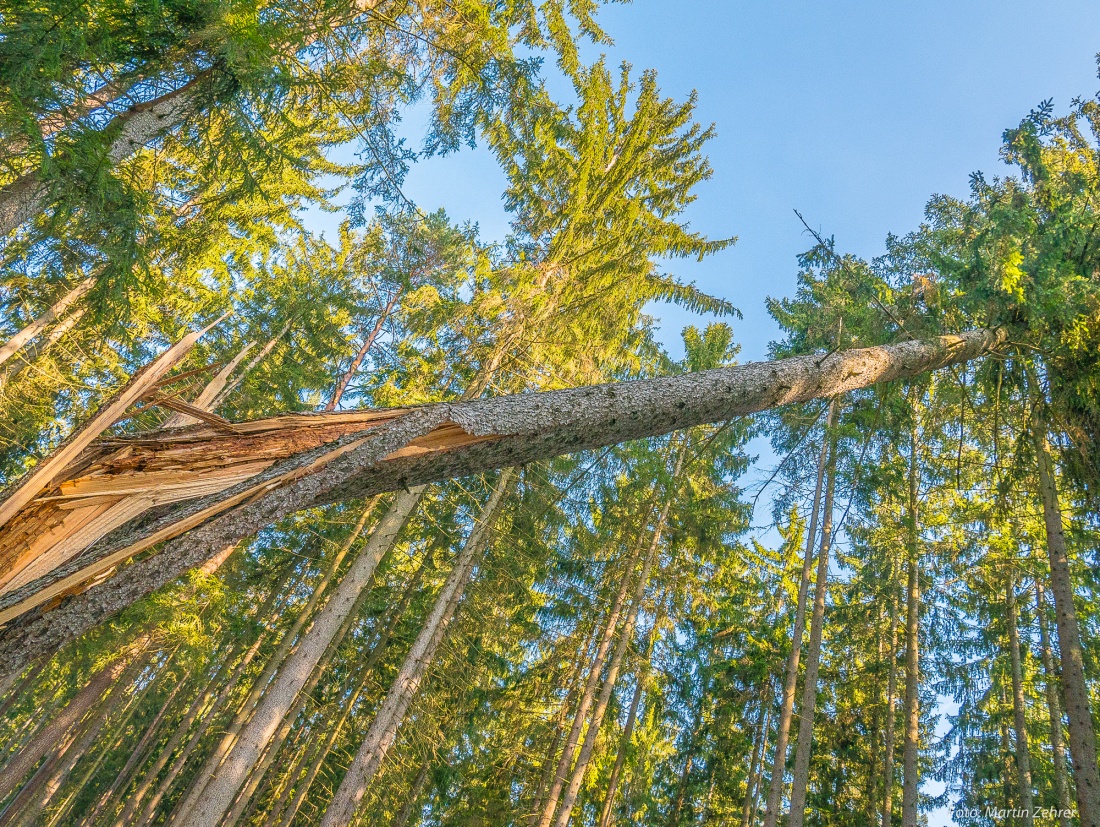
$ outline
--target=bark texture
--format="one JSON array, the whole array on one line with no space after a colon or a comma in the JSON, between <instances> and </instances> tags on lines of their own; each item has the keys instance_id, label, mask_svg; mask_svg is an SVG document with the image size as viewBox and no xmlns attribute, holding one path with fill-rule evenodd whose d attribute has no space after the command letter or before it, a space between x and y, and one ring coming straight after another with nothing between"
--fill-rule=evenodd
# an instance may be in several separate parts
<instances>
[{"instance_id":1,"label":"bark texture","mask_svg":"<svg viewBox=\"0 0 1100 827\"><path fill-rule=\"evenodd\" d=\"M247 537L273 521L302 508L515 465L730 418L914 375L985 355L1005 340L1003 331L980 330L960 335L836 353L825 357L807 356L655 379L425 406L396 414L367 432L350 434L327 445L302 452L220 492L175 506L157 518L139 518L136 526L122 526L79 555L79 567L51 573L51 597L72 592L74 586L61 587L55 577L91 580L156 542L174 537L159 553L126 568L105 583L91 586L56 608L26 616L0 634L0 673L19 668L27 659L49 651L187 571L230 544ZM47 585L37 581L0 601L0 611L24 614L46 599ZM427 439L425 449L409 444Z\"/></svg>"},{"instance_id":2,"label":"bark texture","mask_svg":"<svg viewBox=\"0 0 1100 827\"><path fill-rule=\"evenodd\" d=\"M1083 654L1078 621L1073 599L1074 594L1055 473L1048 446L1045 423L1040 422L1034 438L1051 576L1051 590L1053 594L1062 666L1062 680L1069 725L1069 747L1073 765L1077 801L1081 827L1100 827L1100 768L1098 768L1096 742L1083 663Z\"/></svg>"},{"instance_id":3,"label":"bark texture","mask_svg":"<svg viewBox=\"0 0 1100 827\"><path fill-rule=\"evenodd\" d=\"M902 827L918 827L920 696L919 651L920 613L919 567L920 563L919 504L919 446L916 424L911 435L908 513L906 615L906 670L903 756Z\"/></svg>"}]
</instances>

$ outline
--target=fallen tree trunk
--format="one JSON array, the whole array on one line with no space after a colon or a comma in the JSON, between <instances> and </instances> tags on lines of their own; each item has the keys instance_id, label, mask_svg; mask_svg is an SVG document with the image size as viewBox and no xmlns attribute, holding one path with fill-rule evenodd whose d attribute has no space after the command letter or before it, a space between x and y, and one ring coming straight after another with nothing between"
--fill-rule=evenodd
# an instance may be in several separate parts
<instances>
[{"instance_id":1,"label":"fallen tree trunk","mask_svg":"<svg viewBox=\"0 0 1100 827\"><path fill-rule=\"evenodd\" d=\"M222 428L206 425L91 446L89 456L58 476L0 532L0 557L17 556L8 533L28 509L44 508L97 459L118 457L118 451L147 452L149 463L120 462L130 477L111 495L154 500L175 477L145 477L157 457L190 452L204 461L225 457L225 467L195 473L186 484L194 487L161 499L176 503L153 512L153 501L128 522L73 554L49 573L0 596L0 623L10 624L0 635L0 674L5 674L76 636L260 528L300 509L506 467L732 418L916 375L987 355L1005 340L1005 332L988 329L918 341L743 365L669 377L402 409L290 416ZM104 583L87 584L164 540L163 550L127 567ZM11 624L11 620L53 600L52 606ZM268 453L258 456L254 446L263 443Z\"/></svg>"}]
</instances>

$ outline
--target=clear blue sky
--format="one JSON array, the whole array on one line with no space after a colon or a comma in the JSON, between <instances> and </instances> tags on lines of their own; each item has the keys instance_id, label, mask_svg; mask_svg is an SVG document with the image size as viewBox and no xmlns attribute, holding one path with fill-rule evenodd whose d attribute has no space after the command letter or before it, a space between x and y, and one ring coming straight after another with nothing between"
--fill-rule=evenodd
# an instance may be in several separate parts
<instances>
[{"instance_id":1,"label":"clear blue sky","mask_svg":"<svg viewBox=\"0 0 1100 827\"><path fill-rule=\"evenodd\" d=\"M739 306L745 317L736 327L744 360L761 359L779 332L765 310L764 299L793 294L797 274L796 255L812 244L792 210L798 209L815 228L836 237L839 250L869 257L882 253L887 232L903 233L915 228L932 193L967 194L970 173L980 170L991 176L1009 172L997 156L1003 130L1015 125L1043 100L1052 97L1057 111L1066 112L1072 99L1100 91L1095 55L1100 49L1100 3L1060 0L1039 3L1016 0L888 2L867 0L834 0L828 3L639 0L631 5L609 7L599 17L616 44L606 51L611 64L628 61L638 70L656 68L664 92L678 98L698 90L698 120L718 127L709 154L715 172L689 213L694 226L716 237L738 235L737 245L704 263L678 262L672 272ZM478 221L485 239L503 239L508 223L499 199L505 180L485 151L470 150L415 166L405 191L424 211L444 207L455 221ZM703 321L672 307L657 306L662 341L677 354L682 326ZM752 476L760 476L774 460L764 443L752 445L762 456ZM928 815L930 827L951 824L948 806ZM925 791L938 793L943 787L927 782Z\"/></svg>"}]
</instances>

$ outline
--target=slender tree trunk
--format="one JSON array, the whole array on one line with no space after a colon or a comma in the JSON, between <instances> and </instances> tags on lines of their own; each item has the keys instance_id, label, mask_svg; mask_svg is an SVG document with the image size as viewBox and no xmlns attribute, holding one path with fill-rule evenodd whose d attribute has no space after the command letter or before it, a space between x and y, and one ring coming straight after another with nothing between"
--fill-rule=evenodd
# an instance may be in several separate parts
<instances>
[{"instance_id":1,"label":"slender tree trunk","mask_svg":"<svg viewBox=\"0 0 1100 827\"><path fill-rule=\"evenodd\" d=\"M698 737L702 727L703 710L706 697L705 692L696 710L687 747L684 766L682 770L675 801L667 822L667 827L679 827L687 795L687 791L694 766L694 760Z\"/></svg>"},{"instance_id":2,"label":"slender tree trunk","mask_svg":"<svg viewBox=\"0 0 1100 827\"><path fill-rule=\"evenodd\" d=\"M160 725L167 714L172 710L175 699L188 680L189 673L184 673L176 682L173 688L131 752L130 756L108 789L101 795L92 811L81 822L85 824L93 825L109 803L113 802L120 791L129 785L137 768L147 757L154 740L159 733Z\"/></svg>"},{"instance_id":3,"label":"slender tree trunk","mask_svg":"<svg viewBox=\"0 0 1100 827\"><path fill-rule=\"evenodd\" d=\"M1031 769L1026 724L1026 711L1023 690L1023 680L1020 645L1017 623L1017 609L1014 578L1010 569L1006 584L1006 608L1012 680L1016 766L1018 778L1020 808L1023 812L1022 820L1025 827L1032 827L1034 821L1032 816L1033 806Z\"/></svg>"},{"instance_id":4,"label":"slender tree trunk","mask_svg":"<svg viewBox=\"0 0 1100 827\"><path fill-rule=\"evenodd\" d=\"M802 640L805 628L805 613L810 579L813 568L815 543L827 460L829 438L828 433L834 423L837 404L834 398L830 405L818 461L816 481L797 600L790 653L788 657L776 739L776 746L764 820L764 827L777 827L781 802L785 783L787 748L797 686Z\"/></svg>"},{"instance_id":5,"label":"slender tree trunk","mask_svg":"<svg viewBox=\"0 0 1100 827\"><path fill-rule=\"evenodd\" d=\"M11 794L31 769L44 757L65 741L67 735L105 696L115 684L128 666L144 648L148 641L146 637L137 641L93 675L84 688L17 753L5 764L0 775L0 801Z\"/></svg>"},{"instance_id":6,"label":"slender tree trunk","mask_svg":"<svg viewBox=\"0 0 1100 827\"><path fill-rule=\"evenodd\" d=\"M321 740L315 751L309 758L310 766L280 822L279 827L289 827L308 794L310 788L322 768L325 759L333 748L383 654L419 585L428 566L429 555L426 555L407 585L401 599L393 611L387 624L374 643L370 654L360 670L361 676L357 686L342 707L340 716Z\"/></svg>"},{"instance_id":7,"label":"slender tree trunk","mask_svg":"<svg viewBox=\"0 0 1100 827\"><path fill-rule=\"evenodd\" d=\"M378 711L368 732L321 821L321 827L344 827L350 825L367 786L377 773L393 741L408 709L449 627L475 568L489 544L495 523L501 511L512 476L512 469L505 469L500 475L494 488L439 594L427 619Z\"/></svg>"},{"instance_id":8,"label":"slender tree trunk","mask_svg":"<svg viewBox=\"0 0 1100 827\"><path fill-rule=\"evenodd\" d=\"M596 689L614 638L622 609L627 597L637 562L643 551L643 546L639 543L627 561L619 587L611 607L576 711L550 786L542 805L536 827L549 827L557 808L562 790L567 780L584 724L595 698Z\"/></svg>"},{"instance_id":9,"label":"slender tree trunk","mask_svg":"<svg viewBox=\"0 0 1100 827\"><path fill-rule=\"evenodd\" d=\"M402 291L398 289L393 294L381 312L374 326L354 358L349 368L342 376L335 390L332 398L325 406L325 411L332 411L336 409L340 402L350 383L358 371L360 366L373 344L377 336L401 295Z\"/></svg>"},{"instance_id":10,"label":"slender tree trunk","mask_svg":"<svg viewBox=\"0 0 1100 827\"><path fill-rule=\"evenodd\" d=\"M93 276L85 279L71 289L47 310L0 346L0 366L12 357L25 345L44 331L46 327L62 316L68 309L72 305L85 296L95 285L97 279Z\"/></svg>"},{"instance_id":11,"label":"slender tree trunk","mask_svg":"<svg viewBox=\"0 0 1100 827\"><path fill-rule=\"evenodd\" d=\"M13 705L27 692L49 661L44 658L39 661L28 670L16 686L15 680L19 678L20 673L13 673L8 687L3 695L3 702L0 706L0 718L4 718Z\"/></svg>"},{"instance_id":12,"label":"slender tree trunk","mask_svg":"<svg viewBox=\"0 0 1100 827\"><path fill-rule=\"evenodd\" d=\"M800 720L793 775L789 822L789 827L802 827L805 816L805 804L808 785L819 668L828 580L828 568L832 534L832 518L836 471L836 442L834 437L828 462L826 489L821 520L822 527L817 564L814 600L800 713Z\"/></svg>"},{"instance_id":13,"label":"slender tree trunk","mask_svg":"<svg viewBox=\"0 0 1100 827\"><path fill-rule=\"evenodd\" d=\"M886 704L886 718L884 730L883 797L881 827L892 827L893 819L893 796L895 779L894 764L894 756L896 720L898 633L899 620L898 601L896 587L891 576L891 589L893 593L891 604L888 681Z\"/></svg>"},{"instance_id":14,"label":"slender tree trunk","mask_svg":"<svg viewBox=\"0 0 1100 827\"><path fill-rule=\"evenodd\" d=\"M422 496L424 488L420 486L410 491L399 493L393 504L375 528L366 546L354 561L326 604L317 612L315 618L259 703L251 720L241 731L232 749L223 762L216 775L209 780L202 792L201 799L177 815L174 823L180 827L216 827L231 805L247 775L275 734L284 718L351 611L371 582L376 565L397 540L398 535Z\"/></svg>"},{"instance_id":15,"label":"slender tree trunk","mask_svg":"<svg viewBox=\"0 0 1100 827\"><path fill-rule=\"evenodd\" d=\"M772 708L772 687L770 680L765 684L765 689L761 699L761 709L758 717L757 736L754 740L754 748L749 770L749 774L746 785L746 793L742 809L741 827L749 827L755 820L758 804L758 796L770 729L770 720Z\"/></svg>"},{"instance_id":16,"label":"slender tree trunk","mask_svg":"<svg viewBox=\"0 0 1100 827\"><path fill-rule=\"evenodd\" d=\"M1045 691L1050 722L1050 737L1052 749L1058 807L1061 812L1059 819L1060 827L1072 827L1068 772L1062 730L1063 724L1056 669L1050 643L1043 586L1040 580L1036 577L1036 612L1040 634L1040 647L1045 676Z\"/></svg>"},{"instance_id":17,"label":"slender tree trunk","mask_svg":"<svg viewBox=\"0 0 1100 827\"><path fill-rule=\"evenodd\" d=\"M251 372L255 368L263 361L283 336L289 331L291 324L288 320L276 335L269 340L238 374L236 378L229 382L217 395L209 406L209 410L214 411L229 397Z\"/></svg>"},{"instance_id":18,"label":"slender tree trunk","mask_svg":"<svg viewBox=\"0 0 1100 827\"><path fill-rule=\"evenodd\" d=\"M1051 575L1051 589L1053 594L1062 664L1062 682L1069 722L1069 746L1072 759L1081 827L1100 827L1100 768L1098 768L1096 742L1083 663L1083 654L1078 621L1074 604L1074 591L1053 464L1050 457L1045 421L1035 422L1034 440Z\"/></svg>"},{"instance_id":19,"label":"slender tree trunk","mask_svg":"<svg viewBox=\"0 0 1100 827\"><path fill-rule=\"evenodd\" d=\"M919 580L920 550L919 525L919 447L916 423L911 430L911 445L909 469L908 534L907 548L908 556L906 634L905 736L903 746L903 786L902 819L903 827L918 827L919 755L920 691L919 660L920 603Z\"/></svg>"},{"instance_id":20,"label":"slender tree trunk","mask_svg":"<svg viewBox=\"0 0 1100 827\"><path fill-rule=\"evenodd\" d=\"M666 495L643 565L641 573L636 582L631 602L634 609L627 619L608 668L608 672L597 701L578 757L562 800L555 827L567 827L596 744L597 739L617 678L626 651L632 642L635 625L642 610L646 587L658 554L660 544L675 491L670 490ZM680 450L671 479L673 487L681 473L686 451Z\"/></svg>"},{"instance_id":21,"label":"slender tree trunk","mask_svg":"<svg viewBox=\"0 0 1100 827\"><path fill-rule=\"evenodd\" d=\"M36 339L15 356L13 360L4 368L0 372L0 390L15 381L22 373L33 365L40 355L44 353L76 326L87 310L86 305L75 309L58 323L52 327L46 335Z\"/></svg>"},{"instance_id":22,"label":"slender tree trunk","mask_svg":"<svg viewBox=\"0 0 1100 827\"><path fill-rule=\"evenodd\" d=\"M226 547L298 509L509 466L704 424L915 375L982 356L1005 340L1004 331L984 331L840 352L823 357L813 355L632 382L420 406L375 429L362 445L334 461L316 465L313 453L301 454L256 478L256 495L231 507L225 502L240 493L235 489L169 508L161 517L119 529L99 544L94 563L84 563L78 576L88 580L134 555L155 537L175 536L159 552L124 568L106 582L95 585L58 607L0 631L0 674L21 667L27 660L48 652ZM456 438L427 453L414 451L395 456L394 452L449 422L477 439ZM41 603L51 591L42 589L1 611L11 618ZM180 523L182 513L192 514L200 507L222 509L196 529ZM279 484L270 483L268 474L279 475Z\"/></svg>"},{"instance_id":23,"label":"slender tree trunk","mask_svg":"<svg viewBox=\"0 0 1100 827\"><path fill-rule=\"evenodd\" d=\"M613 811L619 781L630 745L642 697L646 692L651 674L651 664L654 647L656 642L659 619L655 618L653 626L650 630L646 647L646 654L639 664L636 676L636 684L622 733L615 763L609 778L607 791L598 822L598 827L609 827ZM663 599L658 602L659 606L663 604Z\"/></svg>"},{"instance_id":24,"label":"slender tree trunk","mask_svg":"<svg viewBox=\"0 0 1100 827\"><path fill-rule=\"evenodd\" d=\"M1000 704L999 727L1001 742L1002 774L1002 805L1005 810L1011 810L1012 792L1012 775L1011 758L1012 752L1009 737L1006 712L1008 708L1008 704L1005 695L1003 675L999 687L1000 697Z\"/></svg>"},{"instance_id":25,"label":"slender tree trunk","mask_svg":"<svg viewBox=\"0 0 1100 827\"><path fill-rule=\"evenodd\" d=\"M213 753L209 756L200 772L196 775L180 813L185 812L202 795L204 787L217 772L219 766L229 752L241 730L249 720L261 697L277 671L286 660L306 623L311 619L318 604L336 575L342 562L361 533L375 505L373 499L364 508L356 524L329 563L319 582L271 657Z\"/></svg>"},{"instance_id":26,"label":"slender tree trunk","mask_svg":"<svg viewBox=\"0 0 1100 827\"><path fill-rule=\"evenodd\" d=\"M431 767L430 763L425 762L418 773L404 805L392 822L391 827L407 827L413 814L419 805L420 797L429 777Z\"/></svg>"}]
</instances>

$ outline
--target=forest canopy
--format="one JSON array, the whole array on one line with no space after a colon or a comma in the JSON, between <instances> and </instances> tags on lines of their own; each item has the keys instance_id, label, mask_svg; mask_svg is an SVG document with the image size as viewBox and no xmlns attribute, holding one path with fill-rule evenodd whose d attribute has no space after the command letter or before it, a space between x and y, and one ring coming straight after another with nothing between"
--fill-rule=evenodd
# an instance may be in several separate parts
<instances>
[{"instance_id":1,"label":"forest canopy","mask_svg":"<svg viewBox=\"0 0 1100 827\"><path fill-rule=\"evenodd\" d=\"M886 238L884 255L863 259L810 230L794 293L766 306L781 332L764 362L739 363L737 290L714 296L675 273L735 243L694 229L687 217L713 172L695 95L668 96L655 72L593 56L610 43L593 0L286 0L14 0L0 8L0 755L0 825L364 826L869 825L913 827L949 801L957 824L1100 827L1100 207L1100 96L1038 106L1003 134L1004 177L972 176L969 192L930 197L921 223ZM500 171L509 230L499 238L408 196L405 180L418 163L455 163L467 145L486 150ZM660 338L653 310L669 303L709 319L683 328L677 348ZM428 113L421 142L410 141L402 122ZM319 233L310 216L339 215L338 232ZM753 456L752 440L770 443L773 468Z\"/></svg>"}]
</instances>

